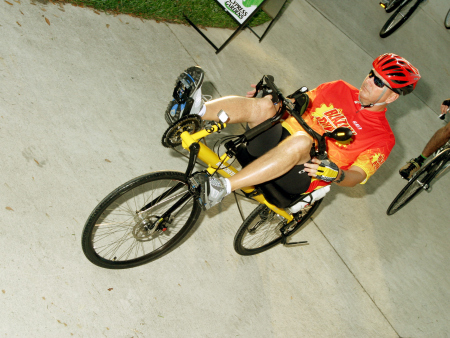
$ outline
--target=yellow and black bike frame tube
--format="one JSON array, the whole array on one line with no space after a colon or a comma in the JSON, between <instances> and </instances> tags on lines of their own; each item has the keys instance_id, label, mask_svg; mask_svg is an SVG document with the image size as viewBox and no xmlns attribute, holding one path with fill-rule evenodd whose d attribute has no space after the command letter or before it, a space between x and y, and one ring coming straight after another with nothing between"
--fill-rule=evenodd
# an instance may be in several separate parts
<instances>
[{"instance_id":1,"label":"yellow and black bike frame tube","mask_svg":"<svg viewBox=\"0 0 450 338\"><path fill-rule=\"evenodd\" d=\"M228 164L229 156L225 153L220 157L207 146L199 141L201 139L219 130L218 126L214 125L209 131L204 129L191 135L187 131L183 132L180 136L182 140L182 147L189 151L190 144L197 143L201 146L198 155L199 159L208 165L207 171L211 174L217 171L223 177L227 178L232 176L238 172L234 167ZM259 195L251 197L260 203L265 205L279 215L285 218L289 222L293 220L293 216L285 211L268 202L261 193ZM240 189L248 194L255 190L254 185ZM226 128L226 123L224 125L222 129Z\"/></svg>"}]
</instances>

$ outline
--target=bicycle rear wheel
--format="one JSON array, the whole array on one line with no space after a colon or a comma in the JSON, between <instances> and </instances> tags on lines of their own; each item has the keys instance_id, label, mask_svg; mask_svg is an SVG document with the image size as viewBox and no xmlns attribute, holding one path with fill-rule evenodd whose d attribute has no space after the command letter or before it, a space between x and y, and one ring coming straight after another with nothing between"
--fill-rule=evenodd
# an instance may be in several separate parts
<instances>
[{"instance_id":1,"label":"bicycle rear wheel","mask_svg":"<svg viewBox=\"0 0 450 338\"><path fill-rule=\"evenodd\" d=\"M396 31L414 12L418 7L422 0L417 0L414 2L413 0L409 0L401 5L387 21L380 31L379 35L383 38L387 37Z\"/></svg>"},{"instance_id":2,"label":"bicycle rear wheel","mask_svg":"<svg viewBox=\"0 0 450 338\"><path fill-rule=\"evenodd\" d=\"M406 185L394 199L387 210L387 215L392 215L402 208L407 204L422 191L428 190L432 181L439 173L444 167L448 160L448 155L450 150L447 150L438 155L418 171L409 181Z\"/></svg>"},{"instance_id":3,"label":"bicycle rear wheel","mask_svg":"<svg viewBox=\"0 0 450 338\"><path fill-rule=\"evenodd\" d=\"M82 235L82 246L85 256L94 264L104 268L117 269L129 268L144 264L154 260L169 252L180 244L198 218L201 211L200 206L190 193L188 184L183 173L166 171L147 174L136 178L122 185L112 192L100 202L90 215L84 227Z\"/></svg>"},{"instance_id":4,"label":"bicycle rear wheel","mask_svg":"<svg viewBox=\"0 0 450 338\"><path fill-rule=\"evenodd\" d=\"M266 206L261 204L245 219L235 236L234 243L234 247L236 252L241 255L252 255L260 253L273 247L281 242L283 236L281 229L287 224L287 220L275 213ZM312 206L308 206L301 211L301 217L300 221L296 223L292 229L286 229L283 235L290 235L302 227L318 208L322 201L322 199L315 202Z\"/></svg>"}]
</instances>

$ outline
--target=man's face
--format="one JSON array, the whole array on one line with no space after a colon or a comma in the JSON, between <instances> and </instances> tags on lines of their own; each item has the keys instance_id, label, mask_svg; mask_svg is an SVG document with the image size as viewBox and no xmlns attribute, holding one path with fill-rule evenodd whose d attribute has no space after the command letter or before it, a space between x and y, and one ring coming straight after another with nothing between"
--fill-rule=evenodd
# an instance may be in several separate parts
<instances>
[{"instance_id":1,"label":"man's face","mask_svg":"<svg viewBox=\"0 0 450 338\"><path fill-rule=\"evenodd\" d=\"M367 104L374 103L378 100L378 102L387 102L391 96L397 96L394 98L398 98L398 94L394 93L392 90L385 86L380 87L375 84L375 77L367 75L362 84L360 90L360 99L363 104ZM375 76L379 78L386 86L387 82L374 70L372 70ZM383 92L385 88L387 89L383 96L379 98Z\"/></svg>"}]
</instances>

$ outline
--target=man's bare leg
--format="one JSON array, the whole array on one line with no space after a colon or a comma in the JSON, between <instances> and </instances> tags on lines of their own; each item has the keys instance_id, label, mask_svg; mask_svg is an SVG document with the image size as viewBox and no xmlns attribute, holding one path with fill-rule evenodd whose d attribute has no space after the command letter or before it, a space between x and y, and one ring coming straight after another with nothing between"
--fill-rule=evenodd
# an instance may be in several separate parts
<instances>
[{"instance_id":1,"label":"man's bare leg","mask_svg":"<svg viewBox=\"0 0 450 338\"><path fill-rule=\"evenodd\" d=\"M421 154L418 157L413 159L400 169L399 172L402 177L409 179L418 171L424 162L426 158L430 156L442 146L450 139L450 122L447 125L439 129L432 137L428 142Z\"/></svg>"},{"instance_id":2,"label":"man's bare leg","mask_svg":"<svg viewBox=\"0 0 450 338\"><path fill-rule=\"evenodd\" d=\"M442 146L450 139L450 123L447 124L447 125L439 129L432 137L427 144L422 152L422 156L426 158L430 156Z\"/></svg>"},{"instance_id":3,"label":"man's bare leg","mask_svg":"<svg viewBox=\"0 0 450 338\"><path fill-rule=\"evenodd\" d=\"M229 179L232 191L245 187L266 182L281 176L291 170L294 166L306 163L310 158L310 150L312 145L312 141L310 137L302 133L298 133L287 138L274 148L251 163Z\"/></svg>"},{"instance_id":4,"label":"man's bare leg","mask_svg":"<svg viewBox=\"0 0 450 338\"><path fill-rule=\"evenodd\" d=\"M236 174L228 179L222 178L209 177L205 174L197 174L196 179L202 187L200 200L204 207L207 209L220 202L224 196L232 191L245 187L266 182L281 176L291 170L295 165L304 164L310 159L310 151L312 144L312 140L310 136L305 133L298 133L288 137L274 148L262 156L255 160ZM217 113L222 109L226 112L230 119L228 123L240 123L247 122L251 128L265 121L276 114L277 108L273 104L269 96L260 99L232 96L207 102L201 115L203 120L209 120L218 121Z\"/></svg>"},{"instance_id":5,"label":"man's bare leg","mask_svg":"<svg viewBox=\"0 0 450 338\"><path fill-rule=\"evenodd\" d=\"M305 133L298 133L287 138L273 149L251 163L235 175L229 178L232 191L245 187L266 182L281 176L289 171L296 165L306 163L310 158L310 151L312 144L310 136ZM218 121L217 114L221 109L225 111L230 118L229 123L239 123L248 122L250 127L254 127L275 115L276 109L269 96L259 99L234 96L223 97L206 103L206 111L201 119Z\"/></svg>"}]
</instances>

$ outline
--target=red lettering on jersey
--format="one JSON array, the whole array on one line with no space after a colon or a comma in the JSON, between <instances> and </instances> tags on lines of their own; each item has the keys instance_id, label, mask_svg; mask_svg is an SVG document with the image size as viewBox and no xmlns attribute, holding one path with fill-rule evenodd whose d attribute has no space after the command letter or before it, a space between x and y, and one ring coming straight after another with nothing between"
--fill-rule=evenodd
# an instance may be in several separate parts
<instances>
[{"instance_id":1,"label":"red lettering on jersey","mask_svg":"<svg viewBox=\"0 0 450 338\"><path fill-rule=\"evenodd\" d=\"M333 108L329 110L323 111L324 106L323 104L320 108L315 111L312 115L326 132L331 132L340 127L345 127L351 129L354 135L358 134L351 126L348 121L346 117L345 117L340 109ZM329 106L325 108L330 108Z\"/></svg>"}]
</instances>

